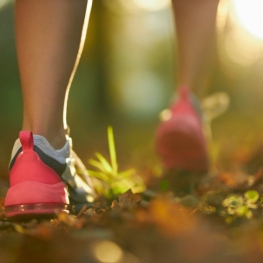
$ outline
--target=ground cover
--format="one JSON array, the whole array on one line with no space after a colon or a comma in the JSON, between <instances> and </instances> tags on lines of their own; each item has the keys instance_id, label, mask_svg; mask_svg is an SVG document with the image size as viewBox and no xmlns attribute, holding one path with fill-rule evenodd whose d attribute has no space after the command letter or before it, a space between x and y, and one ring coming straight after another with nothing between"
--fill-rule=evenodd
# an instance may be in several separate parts
<instances>
[{"instance_id":1,"label":"ground cover","mask_svg":"<svg viewBox=\"0 0 263 263\"><path fill-rule=\"evenodd\" d=\"M263 263L263 217L262 213L263 203L263 145L254 141L260 136L253 136L253 140L244 136L236 136L240 129L236 131L233 138L229 136L232 125L236 126L232 119L229 123L217 125L223 130L215 129L220 135L228 128L227 136L222 139L217 139L210 150L212 159L211 168L207 173L199 174L180 171L163 172L154 156L149 154L154 151L149 146L141 145L140 150L128 158L124 156L123 151L127 154L127 147L123 147L120 155L116 155L113 133L108 132L109 156L96 153L91 159L89 168L99 191L104 195L99 198L92 207L85 207L76 215L57 214L53 220L33 220L26 222L8 222L4 217L4 209L3 205L5 192L8 187L7 178L0 180L0 248L0 263L61 262L91 263L95 262L128 263L153 263L157 262L194 263ZM129 138L135 137L141 144L145 139L140 140L137 133L132 130ZM119 136L117 142L117 146L128 140ZM123 159L128 159L131 165L121 164ZM236 138L242 137L242 148ZM254 151L250 144L257 145ZM122 167L132 167L126 170Z\"/></svg>"},{"instance_id":2,"label":"ground cover","mask_svg":"<svg viewBox=\"0 0 263 263\"><path fill-rule=\"evenodd\" d=\"M263 186L262 152L260 148L254 153L231 160L233 165L227 170L211 169L208 173L202 174L187 173L180 171L173 171L164 174L160 177L156 177L153 170L147 171L147 177L153 177L145 190L141 193L133 193L129 190L122 194L104 197L100 197L92 207L82 209L78 215L69 215L58 213L55 219L49 220L32 220L28 222L8 222L4 217L3 198L0 206L2 217L0 224L0 263L22 262L72 262L80 263L84 262L149 263L161 262L196 263L231 263L235 262L254 263L263 261L263 218L262 214L263 200L262 196Z\"/></svg>"}]
</instances>

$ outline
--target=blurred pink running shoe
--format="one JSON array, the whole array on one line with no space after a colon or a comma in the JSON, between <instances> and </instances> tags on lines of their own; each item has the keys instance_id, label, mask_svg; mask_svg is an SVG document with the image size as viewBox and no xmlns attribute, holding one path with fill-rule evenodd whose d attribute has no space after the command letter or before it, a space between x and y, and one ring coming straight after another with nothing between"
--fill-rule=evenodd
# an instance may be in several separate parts
<instances>
[{"instance_id":1,"label":"blurred pink running shoe","mask_svg":"<svg viewBox=\"0 0 263 263\"><path fill-rule=\"evenodd\" d=\"M159 154L164 166L167 170L176 169L190 171L205 172L208 168L208 157L206 141L203 133L202 120L202 112L198 101L192 96L187 88L183 87L179 89L179 97L169 110L165 110L164 121L158 126L156 137L156 145L158 154Z\"/></svg>"}]
</instances>

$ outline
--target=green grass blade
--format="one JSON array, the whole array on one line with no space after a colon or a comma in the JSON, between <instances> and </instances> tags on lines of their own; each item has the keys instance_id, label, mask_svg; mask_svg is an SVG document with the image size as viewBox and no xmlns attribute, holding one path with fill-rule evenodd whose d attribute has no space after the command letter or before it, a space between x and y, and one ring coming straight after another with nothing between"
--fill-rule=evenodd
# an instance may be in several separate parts
<instances>
[{"instance_id":1,"label":"green grass blade","mask_svg":"<svg viewBox=\"0 0 263 263\"><path fill-rule=\"evenodd\" d=\"M118 173L118 175L120 178L121 179L130 177L135 173L135 169L131 169Z\"/></svg>"},{"instance_id":2,"label":"green grass blade","mask_svg":"<svg viewBox=\"0 0 263 263\"><path fill-rule=\"evenodd\" d=\"M101 171L107 173L107 171L101 162L98 161L93 159L89 159L88 162L88 163Z\"/></svg>"},{"instance_id":3,"label":"green grass blade","mask_svg":"<svg viewBox=\"0 0 263 263\"><path fill-rule=\"evenodd\" d=\"M106 158L101 155L101 154L97 152L96 154L95 152L95 156L99 159L100 162L103 166L106 172L111 173L113 174L113 170L114 171L112 167L106 159Z\"/></svg>"},{"instance_id":4,"label":"green grass blade","mask_svg":"<svg viewBox=\"0 0 263 263\"><path fill-rule=\"evenodd\" d=\"M106 182L107 182L109 178L104 174L105 173L89 170L88 171L89 175L96 178L100 179Z\"/></svg>"},{"instance_id":5,"label":"green grass blade","mask_svg":"<svg viewBox=\"0 0 263 263\"><path fill-rule=\"evenodd\" d=\"M118 167L117 162L116 151L114 137L113 130L111 126L109 126L108 129L108 143L110 155L111 163L113 172L116 174L118 173Z\"/></svg>"}]
</instances>

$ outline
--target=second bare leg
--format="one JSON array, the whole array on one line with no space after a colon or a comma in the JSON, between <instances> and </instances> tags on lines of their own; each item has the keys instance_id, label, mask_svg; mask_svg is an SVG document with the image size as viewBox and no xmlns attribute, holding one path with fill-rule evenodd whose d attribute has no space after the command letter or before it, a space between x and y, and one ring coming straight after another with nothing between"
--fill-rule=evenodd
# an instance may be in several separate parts
<instances>
[{"instance_id":1,"label":"second bare leg","mask_svg":"<svg viewBox=\"0 0 263 263\"><path fill-rule=\"evenodd\" d=\"M179 57L178 66L178 86L186 86L192 90L199 91L200 87L200 83L204 78L208 64L210 61L211 54L215 41L216 25L215 27L217 10L219 0L173 0L173 5L177 32L178 50Z\"/></svg>"}]
</instances>

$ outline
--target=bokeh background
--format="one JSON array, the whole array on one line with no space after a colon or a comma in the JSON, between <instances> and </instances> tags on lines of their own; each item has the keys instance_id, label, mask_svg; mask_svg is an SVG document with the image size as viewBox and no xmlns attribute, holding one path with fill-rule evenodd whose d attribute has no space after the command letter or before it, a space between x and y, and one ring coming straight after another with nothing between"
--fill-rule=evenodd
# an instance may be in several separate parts
<instances>
[{"instance_id":1,"label":"bokeh background","mask_svg":"<svg viewBox=\"0 0 263 263\"><path fill-rule=\"evenodd\" d=\"M75 149L83 159L84 163L98 151L107 156L107 125L113 125L120 166L124 168L131 166L141 168L153 167L157 160L154 150L154 134L158 121L158 113L168 105L176 83L175 67L176 53L176 39L170 0L94 0L84 52L70 92L68 118ZM218 35L217 48L206 83L209 92L224 91L230 95L231 103L228 112L214 121L212 125L213 137L213 154L219 162L227 163L227 158L237 153L245 153L260 143L263 137L263 18L262 14L263 6L262 0L221 0L218 12L217 25ZM0 177L7 178L7 168L13 144L21 127L22 111L22 103L15 47L14 24L14 0L0 0L0 150Z\"/></svg>"}]
</instances>

